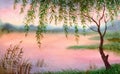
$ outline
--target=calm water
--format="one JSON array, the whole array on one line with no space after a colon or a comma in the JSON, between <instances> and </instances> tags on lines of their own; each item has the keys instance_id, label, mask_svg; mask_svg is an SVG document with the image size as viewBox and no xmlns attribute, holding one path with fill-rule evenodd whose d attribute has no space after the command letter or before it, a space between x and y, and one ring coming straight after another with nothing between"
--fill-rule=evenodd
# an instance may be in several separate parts
<instances>
[{"instance_id":1,"label":"calm water","mask_svg":"<svg viewBox=\"0 0 120 74\"><path fill-rule=\"evenodd\" d=\"M29 59L29 60L33 65L32 72L41 71L57 71L69 69L86 70L88 70L90 66L90 65L95 66L98 68L103 67L104 65L98 52L98 50L90 50L86 49L80 50L73 50L67 49L67 47L72 45L76 45L75 39L73 35L69 35L68 39L66 39L64 34L48 34L44 35L44 37L42 41L42 45L39 49L36 43L35 35L34 33L30 33L27 37L24 37L24 33L12 33L10 34L6 34L0 37L0 51L3 52L10 46L10 44L14 45L19 43L21 40L23 41L21 45L22 49L23 47L24 57L25 59ZM98 41L94 41L87 39L93 36L88 35L90 36L80 36L79 44L77 45L89 45L98 43ZM111 64L116 63L120 63L120 55L116 54L112 52L105 52L108 53L110 55L109 60ZM45 63L43 67L42 68L38 67L35 65L38 60L41 60L44 59L44 63Z\"/></svg>"}]
</instances>

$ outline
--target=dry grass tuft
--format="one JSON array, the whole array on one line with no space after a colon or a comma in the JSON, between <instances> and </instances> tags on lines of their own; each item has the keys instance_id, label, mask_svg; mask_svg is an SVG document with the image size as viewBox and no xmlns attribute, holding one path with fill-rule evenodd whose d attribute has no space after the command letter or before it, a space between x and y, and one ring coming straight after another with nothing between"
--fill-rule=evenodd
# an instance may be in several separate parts
<instances>
[{"instance_id":1,"label":"dry grass tuft","mask_svg":"<svg viewBox=\"0 0 120 74\"><path fill-rule=\"evenodd\" d=\"M4 72L6 74L30 74L31 67L31 63L28 63L28 61L23 60L23 49L19 47L21 43L21 41L19 44L14 46L10 45L10 46L6 51L2 58L0 60L0 67L1 69L0 70L3 70L1 71L0 72Z\"/></svg>"}]
</instances>

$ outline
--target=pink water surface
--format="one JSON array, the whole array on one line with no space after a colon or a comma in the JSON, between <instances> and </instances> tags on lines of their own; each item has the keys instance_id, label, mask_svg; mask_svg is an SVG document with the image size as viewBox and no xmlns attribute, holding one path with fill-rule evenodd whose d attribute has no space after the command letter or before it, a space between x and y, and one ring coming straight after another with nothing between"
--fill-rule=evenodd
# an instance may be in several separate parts
<instances>
[{"instance_id":1,"label":"pink water surface","mask_svg":"<svg viewBox=\"0 0 120 74\"><path fill-rule=\"evenodd\" d=\"M4 35L0 37L0 51L4 52L10 45L10 44L14 45L19 43L21 40L23 41L21 45L21 46L23 49L24 54L24 58L29 59L29 61L33 64L34 64L39 60L44 59L45 64L46 64L45 66L41 68L34 66L33 65L32 71L35 72L40 70L47 71L57 71L69 69L84 70L88 70L90 66L91 65L95 65L97 68L104 67L104 65L99 54L98 50L94 50L84 49L77 50L67 49L68 46L75 45L85 45L98 44L99 42L100 41L90 40L88 39L94 35L90 35L86 36L80 35L79 44L76 44L74 35L68 35L70 36L66 39L65 35L63 34L45 34L43 39L42 40L42 44L40 49L37 45L36 38L34 33L30 33L26 38L24 35L24 33L12 33L8 34L4 34ZM114 52L107 51L104 53L108 53L110 57L109 58L110 63L112 64L116 63L120 63L120 56L119 54L115 54Z\"/></svg>"}]
</instances>

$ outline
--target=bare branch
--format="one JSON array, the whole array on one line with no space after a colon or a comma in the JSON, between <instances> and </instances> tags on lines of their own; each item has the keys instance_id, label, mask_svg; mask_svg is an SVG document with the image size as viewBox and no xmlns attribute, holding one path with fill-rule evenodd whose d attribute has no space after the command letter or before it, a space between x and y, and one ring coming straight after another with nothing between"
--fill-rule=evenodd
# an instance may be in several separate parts
<instances>
[{"instance_id":1,"label":"bare branch","mask_svg":"<svg viewBox=\"0 0 120 74\"><path fill-rule=\"evenodd\" d=\"M88 25L87 25L92 31L97 32L99 31L93 29L93 28Z\"/></svg>"},{"instance_id":2,"label":"bare branch","mask_svg":"<svg viewBox=\"0 0 120 74\"><path fill-rule=\"evenodd\" d=\"M103 33L103 38L105 36L107 29L107 25L108 19L107 21L105 20L104 19L105 25L105 29Z\"/></svg>"},{"instance_id":3,"label":"bare branch","mask_svg":"<svg viewBox=\"0 0 120 74\"><path fill-rule=\"evenodd\" d=\"M103 34L103 38L105 36L107 29L107 24L105 24L105 29Z\"/></svg>"},{"instance_id":4,"label":"bare branch","mask_svg":"<svg viewBox=\"0 0 120 74\"><path fill-rule=\"evenodd\" d=\"M99 25L95 19L88 15L83 14L83 16L84 16L91 19L98 27Z\"/></svg>"},{"instance_id":5,"label":"bare branch","mask_svg":"<svg viewBox=\"0 0 120 74\"><path fill-rule=\"evenodd\" d=\"M105 29L103 33L103 38L105 36L107 29L107 22L108 22L110 18L106 20L106 18L104 17Z\"/></svg>"},{"instance_id":6,"label":"bare branch","mask_svg":"<svg viewBox=\"0 0 120 74\"><path fill-rule=\"evenodd\" d=\"M105 5L103 5L103 11L102 15L99 20L100 21L103 19L105 11Z\"/></svg>"},{"instance_id":7,"label":"bare branch","mask_svg":"<svg viewBox=\"0 0 120 74\"><path fill-rule=\"evenodd\" d=\"M106 24L110 19L109 17L106 21L106 17L104 17L104 23Z\"/></svg>"},{"instance_id":8,"label":"bare branch","mask_svg":"<svg viewBox=\"0 0 120 74\"><path fill-rule=\"evenodd\" d=\"M106 21L105 18L105 3L103 6L103 11L102 15L98 21L98 32L101 36L105 37L104 36L106 33L107 28L106 23L105 24L105 29L103 34L102 34L100 29L101 21L104 17L104 22Z\"/></svg>"}]
</instances>

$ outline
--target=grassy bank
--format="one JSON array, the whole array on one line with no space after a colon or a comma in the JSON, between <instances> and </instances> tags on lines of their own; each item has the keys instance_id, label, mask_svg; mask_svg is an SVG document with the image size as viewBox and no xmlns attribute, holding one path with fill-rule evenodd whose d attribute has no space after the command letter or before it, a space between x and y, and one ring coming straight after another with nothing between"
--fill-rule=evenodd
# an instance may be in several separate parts
<instances>
[{"instance_id":1,"label":"grassy bank","mask_svg":"<svg viewBox=\"0 0 120 74\"><path fill-rule=\"evenodd\" d=\"M106 44L102 47L106 50L109 50L117 52L120 52L120 43L116 42L112 43L114 42L107 44ZM69 46L68 49L73 49L77 50L82 49L98 49L98 45L89 45L79 46L73 45L75 46Z\"/></svg>"},{"instance_id":2,"label":"grassy bank","mask_svg":"<svg viewBox=\"0 0 120 74\"><path fill-rule=\"evenodd\" d=\"M114 32L116 33L107 33L105 37L105 41L106 40L110 42L108 44L104 44L103 48L106 50L111 50L116 52L120 52L120 33L118 32ZM98 44L94 45L86 45L80 46L72 45L74 46L69 46L68 49L98 49ZM99 40L99 38L100 37L96 36L89 39L95 40Z\"/></svg>"},{"instance_id":3,"label":"grassy bank","mask_svg":"<svg viewBox=\"0 0 120 74\"><path fill-rule=\"evenodd\" d=\"M89 70L85 71L73 70L65 70L57 72L46 72L42 74L119 74L120 74L120 64L114 64L116 65L112 65L112 68L108 70L105 70L105 68L103 68L95 70ZM41 74L42 73L35 73L37 74Z\"/></svg>"},{"instance_id":4,"label":"grassy bank","mask_svg":"<svg viewBox=\"0 0 120 74\"><path fill-rule=\"evenodd\" d=\"M105 40L116 42L120 42L120 32L108 32L105 36ZM89 39L94 40L99 40L99 36L97 36L93 37L89 38Z\"/></svg>"},{"instance_id":5,"label":"grassy bank","mask_svg":"<svg viewBox=\"0 0 120 74\"><path fill-rule=\"evenodd\" d=\"M84 45L80 46L74 45L72 46L70 46L66 49L76 49L74 50L81 49L97 49L98 47L98 45Z\"/></svg>"}]
</instances>

